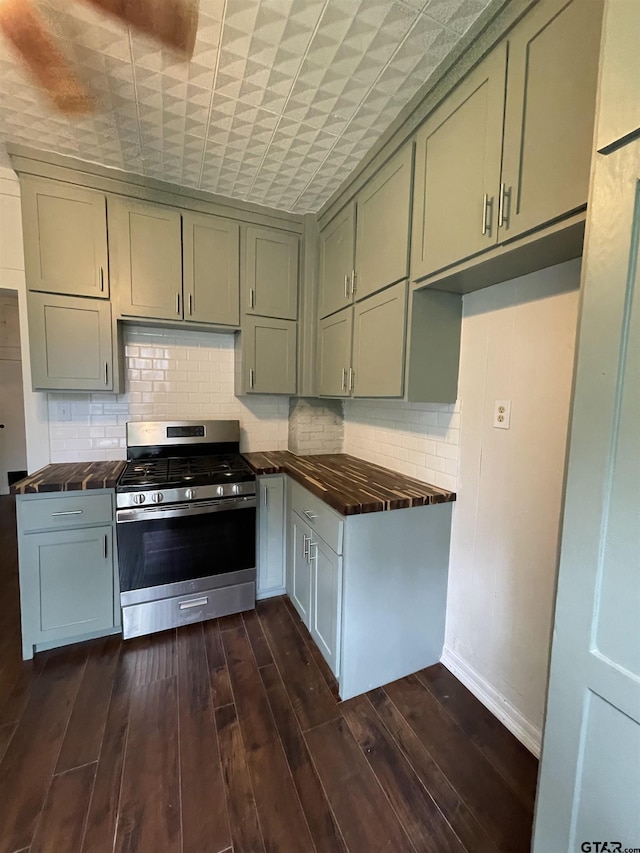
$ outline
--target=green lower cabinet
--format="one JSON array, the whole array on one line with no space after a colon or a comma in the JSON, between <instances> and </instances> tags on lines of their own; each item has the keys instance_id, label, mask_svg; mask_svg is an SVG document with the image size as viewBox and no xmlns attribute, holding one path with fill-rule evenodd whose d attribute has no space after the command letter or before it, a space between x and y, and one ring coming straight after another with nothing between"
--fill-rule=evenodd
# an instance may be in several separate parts
<instances>
[{"instance_id":1,"label":"green lower cabinet","mask_svg":"<svg viewBox=\"0 0 640 853\"><path fill-rule=\"evenodd\" d=\"M335 676L339 677L340 651L340 637L339 622L342 612L342 557L338 556L317 534L309 544L309 561L311 565L311 615L309 626L311 635Z\"/></svg>"},{"instance_id":2,"label":"green lower cabinet","mask_svg":"<svg viewBox=\"0 0 640 853\"><path fill-rule=\"evenodd\" d=\"M113 523L108 516L112 516L112 499L108 505L103 523L92 526L70 526L70 517L79 517L78 502L95 502L97 496L93 493L84 497L83 493L66 493L70 496L58 498L49 526L60 525L60 529L35 530L30 517L42 525L43 516L39 506L51 503L51 498L29 497L18 498L19 507L18 518L19 564L23 658L31 659L35 651L114 632L119 625L119 592Z\"/></svg>"},{"instance_id":3,"label":"green lower cabinet","mask_svg":"<svg viewBox=\"0 0 640 853\"><path fill-rule=\"evenodd\" d=\"M312 531L308 524L300 519L296 513L291 512L288 527L287 593L303 622L308 627L310 622L311 600L311 568L308 549Z\"/></svg>"},{"instance_id":4,"label":"green lower cabinet","mask_svg":"<svg viewBox=\"0 0 640 853\"><path fill-rule=\"evenodd\" d=\"M285 589L284 513L285 509L284 486L284 475L263 476L258 479L258 535L257 598L263 598L282 594Z\"/></svg>"}]
</instances>

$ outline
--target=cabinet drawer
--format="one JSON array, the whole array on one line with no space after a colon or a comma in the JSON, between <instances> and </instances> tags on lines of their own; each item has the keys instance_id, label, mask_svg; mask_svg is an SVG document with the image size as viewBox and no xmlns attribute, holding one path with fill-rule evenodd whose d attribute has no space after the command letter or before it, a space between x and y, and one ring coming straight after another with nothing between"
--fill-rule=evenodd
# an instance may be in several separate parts
<instances>
[{"instance_id":1,"label":"cabinet drawer","mask_svg":"<svg viewBox=\"0 0 640 853\"><path fill-rule=\"evenodd\" d=\"M289 499L291 509L301 517L324 541L336 554L342 555L344 520L321 500L293 480L289 479Z\"/></svg>"},{"instance_id":2,"label":"cabinet drawer","mask_svg":"<svg viewBox=\"0 0 640 853\"><path fill-rule=\"evenodd\" d=\"M88 494L81 491L73 494L48 498L18 500L19 525L21 532L40 530L69 528L93 524L107 524L113 521L113 503L111 494Z\"/></svg>"}]
</instances>

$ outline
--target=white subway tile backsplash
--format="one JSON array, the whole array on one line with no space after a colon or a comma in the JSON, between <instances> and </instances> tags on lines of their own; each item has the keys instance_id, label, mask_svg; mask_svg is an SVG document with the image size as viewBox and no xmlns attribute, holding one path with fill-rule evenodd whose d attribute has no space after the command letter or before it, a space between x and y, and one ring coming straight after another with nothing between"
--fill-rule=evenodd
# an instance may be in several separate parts
<instances>
[{"instance_id":1,"label":"white subway tile backsplash","mask_svg":"<svg viewBox=\"0 0 640 853\"><path fill-rule=\"evenodd\" d=\"M235 398L233 380L233 335L163 330L132 326L125 329L126 393L121 395L93 393L81 394L50 394L48 400L51 462L123 459L126 455L125 424L131 420L158 419L222 418L239 419L241 426L241 449L248 451L287 449L289 398L268 396Z\"/></svg>"}]
</instances>

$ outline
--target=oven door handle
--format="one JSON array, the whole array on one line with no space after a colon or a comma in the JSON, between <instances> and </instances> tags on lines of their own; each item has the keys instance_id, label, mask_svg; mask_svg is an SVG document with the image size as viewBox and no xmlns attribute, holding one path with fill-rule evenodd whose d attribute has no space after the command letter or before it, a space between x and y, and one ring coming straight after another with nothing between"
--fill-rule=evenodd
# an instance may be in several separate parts
<instances>
[{"instance_id":1,"label":"oven door handle","mask_svg":"<svg viewBox=\"0 0 640 853\"><path fill-rule=\"evenodd\" d=\"M159 519L167 519L219 512L256 508L257 504L256 496L243 497L210 501L204 501L191 504L182 504L162 507L160 506L154 507L117 510L116 523L144 522Z\"/></svg>"}]
</instances>

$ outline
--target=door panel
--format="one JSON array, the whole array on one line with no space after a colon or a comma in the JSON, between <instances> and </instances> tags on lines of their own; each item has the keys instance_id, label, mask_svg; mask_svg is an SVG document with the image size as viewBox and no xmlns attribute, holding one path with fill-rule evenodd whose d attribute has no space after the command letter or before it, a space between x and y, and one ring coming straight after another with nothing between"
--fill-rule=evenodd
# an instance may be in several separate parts
<instances>
[{"instance_id":1,"label":"door panel","mask_svg":"<svg viewBox=\"0 0 640 853\"><path fill-rule=\"evenodd\" d=\"M353 308L349 308L320 321L318 333L318 392L320 396L350 397L348 388L349 370L351 366L352 333L353 323Z\"/></svg>"},{"instance_id":2,"label":"door panel","mask_svg":"<svg viewBox=\"0 0 640 853\"><path fill-rule=\"evenodd\" d=\"M297 325L296 321L251 317L246 317L242 334L244 338L246 369L246 391L249 393L296 394Z\"/></svg>"},{"instance_id":3,"label":"door panel","mask_svg":"<svg viewBox=\"0 0 640 853\"><path fill-rule=\"evenodd\" d=\"M341 596L342 592L342 560L319 537L315 537L310 546L312 569L311 619L309 629L313 638L335 676L339 677L340 647L340 618L342 610Z\"/></svg>"},{"instance_id":4,"label":"door panel","mask_svg":"<svg viewBox=\"0 0 640 853\"><path fill-rule=\"evenodd\" d=\"M544 0L509 34L509 56L502 179L507 193L505 201L505 225L500 230L500 240L510 238L562 216L586 204L589 183L597 81L598 57L603 5L602 0L571 0Z\"/></svg>"},{"instance_id":5,"label":"door panel","mask_svg":"<svg viewBox=\"0 0 640 853\"><path fill-rule=\"evenodd\" d=\"M290 520L290 542L289 540L291 574L288 585L288 593L291 600L305 625L309 628L310 620L311 592L311 567L308 556L308 545L310 541L312 532L308 525L299 518L295 513L291 513Z\"/></svg>"},{"instance_id":6,"label":"door panel","mask_svg":"<svg viewBox=\"0 0 640 853\"><path fill-rule=\"evenodd\" d=\"M354 306L353 362L354 372L353 389L355 397L401 397L403 393L406 326L407 282L402 282Z\"/></svg>"},{"instance_id":7,"label":"door panel","mask_svg":"<svg viewBox=\"0 0 640 853\"><path fill-rule=\"evenodd\" d=\"M106 205L105 194L55 181L26 177L21 180L26 280L28 289L57 293L107 298L109 294Z\"/></svg>"},{"instance_id":8,"label":"door panel","mask_svg":"<svg viewBox=\"0 0 640 853\"><path fill-rule=\"evenodd\" d=\"M353 298L350 288L355 259L355 203L351 202L320 233L320 265L318 307L320 318L326 317L350 304Z\"/></svg>"},{"instance_id":9,"label":"door panel","mask_svg":"<svg viewBox=\"0 0 640 853\"><path fill-rule=\"evenodd\" d=\"M259 594L268 593L275 590L279 592L285 587L284 544L284 476L265 478L259 481L259 549L258 582L257 590Z\"/></svg>"},{"instance_id":10,"label":"door panel","mask_svg":"<svg viewBox=\"0 0 640 853\"><path fill-rule=\"evenodd\" d=\"M497 48L472 72L425 124L418 133L416 143L411 277L416 279L467 258L497 243L497 200L500 178L507 46L503 44Z\"/></svg>"},{"instance_id":11,"label":"door panel","mask_svg":"<svg viewBox=\"0 0 640 853\"><path fill-rule=\"evenodd\" d=\"M533 850L537 853L556 853L581 849L585 842L609 840L619 842L622 848L639 846L640 826L640 645L637 641L640 616L640 443L638 436L640 412L640 142L636 141L605 157L597 156L583 264L583 297L551 667Z\"/></svg>"},{"instance_id":12,"label":"door panel","mask_svg":"<svg viewBox=\"0 0 640 853\"><path fill-rule=\"evenodd\" d=\"M297 320L298 296L299 240L297 236L279 230L253 227L248 227L246 231L246 297L245 304L247 313L261 316Z\"/></svg>"},{"instance_id":13,"label":"door panel","mask_svg":"<svg viewBox=\"0 0 640 853\"><path fill-rule=\"evenodd\" d=\"M361 299L408 276L410 211L412 182L413 143L404 147L365 187L357 197L356 279L356 298Z\"/></svg>"},{"instance_id":14,"label":"door panel","mask_svg":"<svg viewBox=\"0 0 640 853\"><path fill-rule=\"evenodd\" d=\"M112 278L120 314L125 315L164 319L182 319L182 269L181 218L180 211L168 207L122 198L109 198L108 208L110 243L112 262Z\"/></svg>"},{"instance_id":15,"label":"door panel","mask_svg":"<svg viewBox=\"0 0 640 853\"><path fill-rule=\"evenodd\" d=\"M32 384L35 390L93 390L104 391L113 389L113 373L111 307L109 303L104 301L35 293L30 293L28 300L28 313L30 339Z\"/></svg>"},{"instance_id":16,"label":"door panel","mask_svg":"<svg viewBox=\"0 0 640 853\"><path fill-rule=\"evenodd\" d=\"M183 226L184 314L186 320L219 325L240 326L240 280L239 276L240 228L238 224L219 217L188 212L182 212Z\"/></svg>"}]
</instances>

